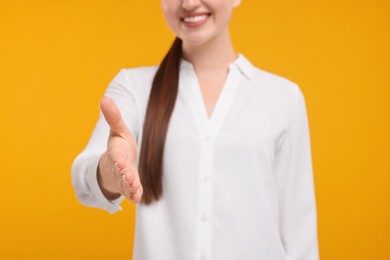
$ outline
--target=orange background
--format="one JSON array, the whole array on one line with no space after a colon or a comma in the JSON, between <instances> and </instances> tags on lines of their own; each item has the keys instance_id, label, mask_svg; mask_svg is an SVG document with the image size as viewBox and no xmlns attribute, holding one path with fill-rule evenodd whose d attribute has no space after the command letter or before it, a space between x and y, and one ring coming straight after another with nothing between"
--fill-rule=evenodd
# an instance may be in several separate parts
<instances>
[{"instance_id":1,"label":"orange background","mask_svg":"<svg viewBox=\"0 0 390 260\"><path fill-rule=\"evenodd\" d=\"M98 102L109 82L121 68L158 64L174 38L163 18L159 1L74 1L4 1L0 2L1 144L1 186L0 259L131 259L133 243L134 205L127 201L122 204L124 210L113 215L102 210L85 207L76 200L71 182L70 167L75 156L85 147L98 116ZM305 94L310 122L319 225L319 242L321 259L388 259L390 224L390 168L389 85L390 35L390 2L386 0L360 1L352 0L304 1L269 1L243 0L242 5L235 11L231 26L232 36L237 52L241 52L260 68L282 75L298 83Z\"/></svg>"}]
</instances>

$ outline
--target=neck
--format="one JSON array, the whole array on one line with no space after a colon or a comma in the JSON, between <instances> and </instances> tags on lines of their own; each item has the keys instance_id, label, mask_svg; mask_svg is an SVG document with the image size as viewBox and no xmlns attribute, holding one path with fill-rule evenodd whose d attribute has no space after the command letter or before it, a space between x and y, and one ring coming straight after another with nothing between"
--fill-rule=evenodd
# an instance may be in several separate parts
<instances>
[{"instance_id":1,"label":"neck","mask_svg":"<svg viewBox=\"0 0 390 260\"><path fill-rule=\"evenodd\" d=\"M227 71L230 63L236 60L237 56L235 53L230 37L228 29L218 37L216 37L205 44L198 46L188 45L183 41L183 58L192 63L196 72L199 73L211 73L222 70Z\"/></svg>"}]
</instances>

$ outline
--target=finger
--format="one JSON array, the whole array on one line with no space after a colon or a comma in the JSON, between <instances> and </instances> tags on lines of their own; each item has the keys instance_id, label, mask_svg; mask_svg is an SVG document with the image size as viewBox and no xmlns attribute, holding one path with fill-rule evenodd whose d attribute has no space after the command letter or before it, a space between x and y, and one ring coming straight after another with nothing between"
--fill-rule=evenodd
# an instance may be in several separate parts
<instances>
[{"instance_id":1,"label":"finger","mask_svg":"<svg viewBox=\"0 0 390 260\"><path fill-rule=\"evenodd\" d=\"M139 203L141 199L143 192L143 190L141 186L137 191L132 191L130 190L128 185L122 182L122 188L123 192L121 194L127 198L129 200L135 203Z\"/></svg>"},{"instance_id":2,"label":"finger","mask_svg":"<svg viewBox=\"0 0 390 260\"><path fill-rule=\"evenodd\" d=\"M123 181L129 185L129 189L133 192L134 192L139 189L139 188L141 185L140 178L137 170L133 167L129 167L121 171L122 177L123 177Z\"/></svg>"},{"instance_id":3,"label":"finger","mask_svg":"<svg viewBox=\"0 0 390 260\"><path fill-rule=\"evenodd\" d=\"M125 124L123 120L119 110L112 99L108 97L103 97L100 101L100 107L103 114L106 120L110 127L110 129L111 135L116 136L120 136L126 139L126 141L129 135L130 131Z\"/></svg>"},{"instance_id":4,"label":"finger","mask_svg":"<svg viewBox=\"0 0 390 260\"><path fill-rule=\"evenodd\" d=\"M112 164L113 173L114 172L119 175L127 166L127 164L126 155L123 153L119 151L114 151L111 151L108 155L111 162Z\"/></svg>"},{"instance_id":5,"label":"finger","mask_svg":"<svg viewBox=\"0 0 390 260\"><path fill-rule=\"evenodd\" d=\"M135 174L134 179L133 181L129 183L129 186L130 190L135 191L136 191L142 186L140 181L139 176L138 174Z\"/></svg>"},{"instance_id":6,"label":"finger","mask_svg":"<svg viewBox=\"0 0 390 260\"><path fill-rule=\"evenodd\" d=\"M142 188L138 189L134 194L133 192L130 196L131 200L135 203L139 203L141 200L143 192Z\"/></svg>"},{"instance_id":7,"label":"finger","mask_svg":"<svg viewBox=\"0 0 390 260\"><path fill-rule=\"evenodd\" d=\"M122 181L120 185L121 187L121 194L127 198L128 200L132 201L131 194L132 196L132 192L129 189L128 184L127 184Z\"/></svg>"},{"instance_id":8,"label":"finger","mask_svg":"<svg viewBox=\"0 0 390 260\"><path fill-rule=\"evenodd\" d=\"M129 185L130 188L130 185L133 185L133 182L136 181L136 177L134 173L135 172L130 171L129 168L127 168L123 169L120 173L121 173L121 176L124 182Z\"/></svg>"},{"instance_id":9,"label":"finger","mask_svg":"<svg viewBox=\"0 0 390 260\"><path fill-rule=\"evenodd\" d=\"M121 179L120 177L121 184L121 188L126 191L124 192L129 195L134 196L139 192L143 193L143 188L140 181L138 173L130 170L131 169L125 168L127 169L122 170L120 174L121 174ZM133 200L132 197L131 200Z\"/></svg>"}]
</instances>

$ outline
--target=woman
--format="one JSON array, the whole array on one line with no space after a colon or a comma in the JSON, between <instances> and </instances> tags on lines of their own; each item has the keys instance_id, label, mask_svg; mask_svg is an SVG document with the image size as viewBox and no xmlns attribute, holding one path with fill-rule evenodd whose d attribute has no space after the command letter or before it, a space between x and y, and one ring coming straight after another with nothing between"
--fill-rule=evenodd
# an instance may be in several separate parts
<instances>
[{"instance_id":1,"label":"woman","mask_svg":"<svg viewBox=\"0 0 390 260\"><path fill-rule=\"evenodd\" d=\"M318 259L316 208L311 159L309 130L304 97L298 85L284 78L257 68L242 54L235 54L229 34L228 25L234 8L240 5L240 0L161 0L162 8L169 27L177 37L160 66L141 67L121 70L112 81L100 103L102 114L86 148L76 159L72 168L72 180L78 199L85 205L104 209L112 213L121 210L120 203L126 198L137 204L135 239L133 259L165 259L169 260L196 259Z\"/></svg>"}]
</instances>

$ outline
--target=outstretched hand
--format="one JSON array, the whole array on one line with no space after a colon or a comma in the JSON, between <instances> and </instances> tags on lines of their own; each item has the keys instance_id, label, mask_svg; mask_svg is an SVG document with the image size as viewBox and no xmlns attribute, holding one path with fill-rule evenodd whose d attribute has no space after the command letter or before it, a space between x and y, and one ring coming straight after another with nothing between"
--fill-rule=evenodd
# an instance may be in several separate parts
<instances>
[{"instance_id":1,"label":"outstretched hand","mask_svg":"<svg viewBox=\"0 0 390 260\"><path fill-rule=\"evenodd\" d=\"M102 190L105 190L113 194L122 194L131 201L138 204L141 200L143 189L140 181L139 174L136 168L137 154L137 147L135 139L131 132L125 124L122 118L119 110L111 98L103 97L100 101L100 107L106 121L110 128L110 133L107 145L107 150L100 159L98 169L98 178L100 181Z\"/></svg>"}]
</instances>

